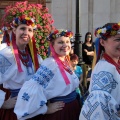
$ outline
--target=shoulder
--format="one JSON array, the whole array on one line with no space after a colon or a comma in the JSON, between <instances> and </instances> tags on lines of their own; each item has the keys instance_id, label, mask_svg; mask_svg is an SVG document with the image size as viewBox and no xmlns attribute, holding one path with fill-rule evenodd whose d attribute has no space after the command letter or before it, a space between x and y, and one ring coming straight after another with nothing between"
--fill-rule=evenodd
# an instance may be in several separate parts
<instances>
[{"instance_id":1,"label":"shoulder","mask_svg":"<svg viewBox=\"0 0 120 120\"><path fill-rule=\"evenodd\" d=\"M13 57L13 52L10 46L8 46L4 43L0 45L0 55L6 57L6 58L10 58Z\"/></svg>"},{"instance_id":2,"label":"shoulder","mask_svg":"<svg viewBox=\"0 0 120 120\"><path fill-rule=\"evenodd\" d=\"M110 63L105 60L99 60L99 61L95 66L93 72L97 72L104 71L108 72L113 73L116 71L116 67Z\"/></svg>"},{"instance_id":3,"label":"shoulder","mask_svg":"<svg viewBox=\"0 0 120 120\"><path fill-rule=\"evenodd\" d=\"M4 49L8 46L7 45L6 43L2 43L1 45L0 43L0 50Z\"/></svg>"},{"instance_id":4,"label":"shoulder","mask_svg":"<svg viewBox=\"0 0 120 120\"><path fill-rule=\"evenodd\" d=\"M81 66L76 65L78 66L76 66L77 70L78 70L82 72L82 70Z\"/></svg>"}]
</instances>

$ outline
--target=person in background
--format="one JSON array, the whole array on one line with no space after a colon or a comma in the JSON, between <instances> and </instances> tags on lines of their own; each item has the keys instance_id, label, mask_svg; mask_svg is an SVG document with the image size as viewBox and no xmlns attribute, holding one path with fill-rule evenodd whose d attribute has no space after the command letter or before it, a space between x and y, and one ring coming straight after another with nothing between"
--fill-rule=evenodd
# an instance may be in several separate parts
<instances>
[{"instance_id":1,"label":"person in background","mask_svg":"<svg viewBox=\"0 0 120 120\"><path fill-rule=\"evenodd\" d=\"M78 65L79 60L77 55L75 54L71 54L70 57L71 65L72 69L75 73L79 79L80 83L81 87L82 86L83 78L83 72L81 67L79 66Z\"/></svg>"},{"instance_id":2,"label":"person in background","mask_svg":"<svg viewBox=\"0 0 120 120\"><path fill-rule=\"evenodd\" d=\"M92 68L92 64L94 53L94 45L92 37L92 34L89 32L87 32L85 36L85 40L83 44L82 45L82 54L83 60L88 67L89 68L87 69Z\"/></svg>"},{"instance_id":3,"label":"person in background","mask_svg":"<svg viewBox=\"0 0 120 120\"><path fill-rule=\"evenodd\" d=\"M79 66L78 65L79 59L77 55L76 54L72 54L70 55L71 67L73 72L75 72L75 73L79 79L80 83L78 89L77 87L76 91L79 95L81 104L82 106L83 102L82 97L81 90L83 90L83 84L82 86L83 78L83 71L81 67Z\"/></svg>"},{"instance_id":4,"label":"person in background","mask_svg":"<svg viewBox=\"0 0 120 120\"><path fill-rule=\"evenodd\" d=\"M78 120L79 118L79 113L80 109L79 102L77 99L76 88L78 88L79 84L79 80L75 73L73 72L72 72L70 64L69 54L71 50L71 44L70 40L73 36L72 32L68 30L64 30L60 29L61 30L56 30L51 33L47 38L50 43L51 56L50 56L43 61L40 67L30 80L25 82L23 86L18 95L18 96L14 111L16 114L18 119L26 119L32 117L34 117L28 120L30 120L34 119L39 120ZM61 101L64 103L64 107L60 105L55 109L59 109L60 106L63 108L61 110L49 115L45 114L48 110L47 105L47 100L51 103L53 103L57 101Z\"/></svg>"},{"instance_id":5,"label":"person in background","mask_svg":"<svg viewBox=\"0 0 120 120\"><path fill-rule=\"evenodd\" d=\"M108 23L103 26L98 28L95 30L95 34L98 39L98 44L95 45L99 48L98 49L97 63L92 71L90 84L89 91L90 93L85 102L82 108L80 115L80 120L120 120L120 97L118 96L120 93L120 23Z\"/></svg>"}]
</instances>

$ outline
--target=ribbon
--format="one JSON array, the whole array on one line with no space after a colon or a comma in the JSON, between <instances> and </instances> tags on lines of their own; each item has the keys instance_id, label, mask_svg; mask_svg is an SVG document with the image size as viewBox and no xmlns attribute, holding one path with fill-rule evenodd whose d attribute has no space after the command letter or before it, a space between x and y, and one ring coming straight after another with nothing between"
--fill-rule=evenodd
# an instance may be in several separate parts
<instances>
[{"instance_id":1,"label":"ribbon","mask_svg":"<svg viewBox=\"0 0 120 120\"><path fill-rule=\"evenodd\" d=\"M23 72L23 70L22 70L19 56L18 51L15 40L14 38L15 38L13 34L12 37L13 35L12 40L12 45L11 45L14 55L18 68L19 73L20 72Z\"/></svg>"},{"instance_id":2,"label":"ribbon","mask_svg":"<svg viewBox=\"0 0 120 120\"><path fill-rule=\"evenodd\" d=\"M35 42L34 36L30 41L29 44L29 46L32 58L34 65L35 70L36 72L39 67L39 63L38 60L36 47Z\"/></svg>"},{"instance_id":3,"label":"ribbon","mask_svg":"<svg viewBox=\"0 0 120 120\"><path fill-rule=\"evenodd\" d=\"M52 45L50 43L50 49L52 53L52 55L57 63L61 73L63 77L66 84L66 85L70 84L70 82L66 74L64 68L63 70L63 65L55 52L55 51Z\"/></svg>"}]
</instances>

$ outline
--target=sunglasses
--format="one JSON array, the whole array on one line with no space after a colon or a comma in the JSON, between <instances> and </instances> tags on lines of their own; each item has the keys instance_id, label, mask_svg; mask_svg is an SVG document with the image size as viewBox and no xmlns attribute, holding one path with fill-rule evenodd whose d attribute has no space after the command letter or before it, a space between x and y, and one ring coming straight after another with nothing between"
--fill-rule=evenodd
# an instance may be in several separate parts
<instances>
[{"instance_id":1,"label":"sunglasses","mask_svg":"<svg viewBox=\"0 0 120 120\"><path fill-rule=\"evenodd\" d=\"M93 36L87 36L87 38L91 38Z\"/></svg>"}]
</instances>

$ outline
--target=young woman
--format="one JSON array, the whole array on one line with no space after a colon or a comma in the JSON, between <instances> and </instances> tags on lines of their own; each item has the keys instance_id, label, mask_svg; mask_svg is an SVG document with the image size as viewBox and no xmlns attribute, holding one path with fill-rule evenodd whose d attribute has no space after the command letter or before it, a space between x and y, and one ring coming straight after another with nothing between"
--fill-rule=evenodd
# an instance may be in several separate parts
<instances>
[{"instance_id":1,"label":"young woman","mask_svg":"<svg viewBox=\"0 0 120 120\"><path fill-rule=\"evenodd\" d=\"M14 27L13 30L12 37L12 41L8 43L2 43L1 45L2 49L0 51L0 59L1 63L0 68L0 84L3 84L3 87L10 90L10 94L11 94L9 99L3 103L2 108L7 110L2 110L4 111L3 113L1 110L0 114L0 118L3 120L6 120L7 118L12 120L17 119L14 113L13 114L13 109L16 101L16 97L20 89L25 81L30 79L37 69L41 63L42 62L42 58L36 54L36 56L30 56L32 55L31 53L29 44L33 37L33 28L32 24L34 24L34 23L31 19L31 24L29 24L28 26L26 17L20 16L21 17L16 17L13 22L12 27ZM37 60L34 63L32 57L35 59ZM9 111L8 114L9 114L8 116L6 115L7 111ZM15 117L9 117L13 115ZM6 114L5 112L6 111Z\"/></svg>"},{"instance_id":2,"label":"young woman","mask_svg":"<svg viewBox=\"0 0 120 120\"><path fill-rule=\"evenodd\" d=\"M88 67L92 68L90 67L92 67L92 63L94 54L94 46L92 38L92 34L89 32L87 32L85 36L85 40L82 46L82 50L83 60L85 63L86 65L87 63Z\"/></svg>"},{"instance_id":3,"label":"young woman","mask_svg":"<svg viewBox=\"0 0 120 120\"><path fill-rule=\"evenodd\" d=\"M78 120L79 118L79 114L80 108L78 100L76 99L77 95L75 90L78 88L79 84L79 80L77 76L72 71L70 68L70 63L69 56L68 56L71 50L71 46L70 39L73 35L71 31L65 30L55 30L55 31L51 33L48 39L50 43L51 56L43 61L40 67L34 76L28 81L26 81L19 93L15 108L15 112L17 116L18 119L24 119L29 118L39 120ZM47 100L48 102L53 103L57 101L61 101L65 104L63 105L61 110L49 115L46 114L47 110ZM44 114L46 115L38 115L37 117L37 114ZM60 104L56 109L59 109Z\"/></svg>"},{"instance_id":4,"label":"young woman","mask_svg":"<svg viewBox=\"0 0 120 120\"><path fill-rule=\"evenodd\" d=\"M96 29L95 34L98 39L98 44L97 48L99 45L98 57L98 61L92 72L91 78L89 91L90 93L85 102L81 111L80 118L80 120L120 120L120 97L117 96L120 94L120 24L118 23L109 23L101 27Z\"/></svg>"}]
</instances>

